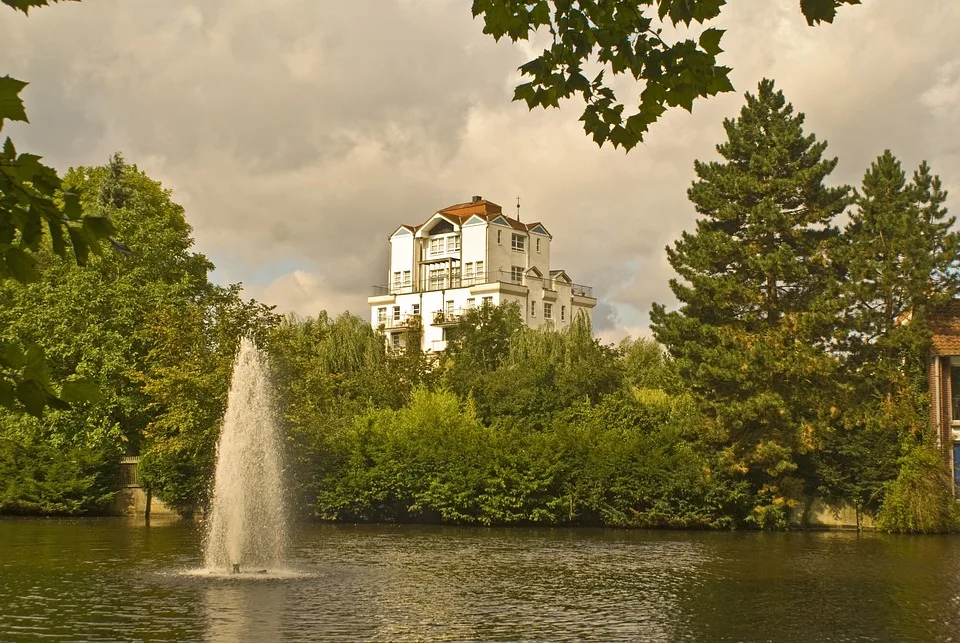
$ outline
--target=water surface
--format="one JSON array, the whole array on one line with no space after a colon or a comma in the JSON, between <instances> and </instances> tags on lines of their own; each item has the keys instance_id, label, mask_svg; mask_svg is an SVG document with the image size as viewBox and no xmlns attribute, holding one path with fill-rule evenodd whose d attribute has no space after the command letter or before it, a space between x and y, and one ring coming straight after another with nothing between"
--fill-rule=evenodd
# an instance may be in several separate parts
<instances>
[{"instance_id":1,"label":"water surface","mask_svg":"<svg viewBox=\"0 0 960 643\"><path fill-rule=\"evenodd\" d=\"M0 641L39 640L284 641L951 641L960 624L960 538L811 533L786 534L543 529L301 525L295 530L289 552L292 576L216 578L189 574L202 565L202 528L190 522L159 523L120 519L46 520L0 519Z\"/></svg>"}]
</instances>

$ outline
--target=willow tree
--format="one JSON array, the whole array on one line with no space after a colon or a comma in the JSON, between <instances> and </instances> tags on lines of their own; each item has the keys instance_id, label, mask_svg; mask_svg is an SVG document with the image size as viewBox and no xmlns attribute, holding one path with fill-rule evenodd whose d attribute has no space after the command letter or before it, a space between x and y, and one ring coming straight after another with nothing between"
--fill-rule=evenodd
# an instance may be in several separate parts
<instances>
[{"instance_id":1,"label":"willow tree","mask_svg":"<svg viewBox=\"0 0 960 643\"><path fill-rule=\"evenodd\" d=\"M675 358L680 372L701 401L706 414L721 432L726 465L747 475L757 495L752 519L760 525L783 524L787 510L802 494L802 481L796 474L800 456L814 448L817 430L830 410L823 407L823 392L831 388L837 362L828 349L836 316L835 269L829 257L839 233L832 220L851 202L848 187L827 187L824 183L838 161L824 157L826 144L803 132L804 114L797 114L770 80L762 80L755 95L749 93L738 118L724 120L727 139L716 147L723 161L695 162L697 179L687 193L700 216L694 233L686 232L666 253L678 276L669 285L682 306L670 312L656 303L651 314L653 333Z\"/></svg>"}]
</instances>

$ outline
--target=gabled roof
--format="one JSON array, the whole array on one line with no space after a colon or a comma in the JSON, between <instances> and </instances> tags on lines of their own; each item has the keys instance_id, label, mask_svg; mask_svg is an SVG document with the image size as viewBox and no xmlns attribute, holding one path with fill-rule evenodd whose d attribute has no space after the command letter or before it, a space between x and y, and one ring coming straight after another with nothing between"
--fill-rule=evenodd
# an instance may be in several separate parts
<instances>
[{"instance_id":1,"label":"gabled roof","mask_svg":"<svg viewBox=\"0 0 960 643\"><path fill-rule=\"evenodd\" d=\"M533 233L546 235L552 239L552 236L540 222L535 222L527 225L528 230Z\"/></svg>"},{"instance_id":2,"label":"gabled roof","mask_svg":"<svg viewBox=\"0 0 960 643\"><path fill-rule=\"evenodd\" d=\"M452 205L438 211L422 224L415 226L403 225L399 228L404 228L412 232L417 232L438 214L442 216L454 224L462 226L475 217L483 221L490 223L499 218L503 220L502 224L523 232L533 232L539 234L544 234L552 239L552 236L539 221L526 224L518 220L503 214L501 206L485 199Z\"/></svg>"},{"instance_id":3,"label":"gabled roof","mask_svg":"<svg viewBox=\"0 0 960 643\"><path fill-rule=\"evenodd\" d=\"M556 279L554 278L562 277L568 282L572 283L572 279L567 274L564 270L550 270L550 277Z\"/></svg>"},{"instance_id":4,"label":"gabled roof","mask_svg":"<svg viewBox=\"0 0 960 643\"><path fill-rule=\"evenodd\" d=\"M541 271L535 266L532 266L526 270L526 274L535 273L538 277L542 277L543 275Z\"/></svg>"},{"instance_id":5,"label":"gabled roof","mask_svg":"<svg viewBox=\"0 0 960 643\"><path fill-rule=\"evenodd\" d=\"M392 233L391 232L390 238L391 238L400 234L413 234L416 230L416 228L408 225L402 224Z\"/></svg>"},{"instance_id":6,"label":"gabled roof","mask_svg":"<svg viewBox=\"0 0 960 643\"><path fill-rule=\"evenodd\" d=\"M935 355L960 355L960 300L953 300L928 315L928 323L932 332L931 353Z\"/></svg>"}]
</instances>

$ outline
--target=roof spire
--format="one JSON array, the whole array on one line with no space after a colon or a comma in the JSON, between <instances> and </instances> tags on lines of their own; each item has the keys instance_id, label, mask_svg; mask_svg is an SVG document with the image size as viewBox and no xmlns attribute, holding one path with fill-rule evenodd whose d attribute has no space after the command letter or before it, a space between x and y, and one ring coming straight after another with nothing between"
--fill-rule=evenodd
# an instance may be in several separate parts
<instances>
[{"instance_id":1,"label":"roof spire","mask_svg":"<svg viewBox=\"0 0 960 643\"><path fill-rule=\"evenodd\" d=\"M517 206L516 204L517 210L517 221L520 221L520 196L517 196Z\"/></svg>"}]
</instances>

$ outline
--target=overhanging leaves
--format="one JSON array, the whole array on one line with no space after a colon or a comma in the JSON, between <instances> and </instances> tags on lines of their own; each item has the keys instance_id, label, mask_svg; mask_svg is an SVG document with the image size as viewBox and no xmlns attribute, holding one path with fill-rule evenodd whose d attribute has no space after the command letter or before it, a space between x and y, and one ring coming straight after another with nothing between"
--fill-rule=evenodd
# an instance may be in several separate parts
<instances>
[{"instance_id":1,"label":"overhanging leaves","mask_svg":"<svg viewBox=\"0 0 960 643\"><path fill-rule=\"evenodd\" d=\"M4 76L0 78L0 129L2 129L5 120L27 122L27 118L24 105L19 96L20 92L28 83L13 78L9 76Z\"/></svg>"},{"instance_id":2,"label":"overhanging leaves","mask_svg":"<svg viewBox=\"0 0 960 643\"><path fill-rule=\"evenodd\" d=\"M533 0L473 0L472 15L484 18L484 32L498 40L508 36L512 41L527 40L542 27L552 36L552 45L519 68L527 81L517 86L513 99L525 102L529 108L559 107L560 100L580 96L587 104L580 118L586 133L601 147L606 141L629 150L642 141L650 126L670 107L681 107L691 112L695 100L734 90L726 67L717 63L723 30L708 27L696 40L668 41L659 25L665 22L682 27L709 22L719 15L727 0ZM636 107L632 114L604 80L603 72L590 82L584 75L584 66L598 64L614 75L629 75L643 87ZM810 25L833 21L838 7L844 4L859 4L859 0L801 0L801 10Z\"/></svg>"}]
</instances>

